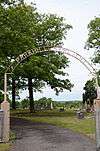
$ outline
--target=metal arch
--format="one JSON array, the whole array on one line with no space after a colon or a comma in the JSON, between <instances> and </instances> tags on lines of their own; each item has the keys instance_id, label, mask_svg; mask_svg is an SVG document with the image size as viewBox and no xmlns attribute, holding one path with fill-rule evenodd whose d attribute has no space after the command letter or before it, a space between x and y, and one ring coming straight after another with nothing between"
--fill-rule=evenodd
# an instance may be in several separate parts
<instances>
[{"instance_id":1,"label":"metal arch","mask_svg":"<svg viewBox=\"0 0 100 151\"><path fill-rule=\"evenodd\" d=\"M40 50L40 48L36 49L29 50L27 51L22 54L19 55L10 65L6 70L5 73L6 73L11 70L10 74L11 73L15 70L15 69L21 62L34 54L45 52L49 52L51 50L47 50L47 48L43 50Z\"/></svg>"},{"instance_id":2,"label":"metal arch","mask_svg":"<svg viewBox=\"0 0 100 151\"><path fill-rule=\"evenodd\" d=\"M50 48L48 51L49 46L48 48L44 47L43 50L40 50L40 48L36 49L37 48L30 50L29 50L26 52L25 52L17 57L14 62L12 62L10 66L7 68L5 72L9 72L7 71L11 70L11 74L19 64L28 57L32 56L34 54L39 53L52 51L57 52L61 52L65 54L63 55L68 55L73 57L82 63L88 70L92 75L95 75L96 73L96 69L94 68L93 67L88 61L79 54L76 52L72 50L65 48L64 48L60 46L58 47Z\"/></svg>"},{"instance_id":3,"label":"metal arch","mask_svg":"<svg viewBox=\"0 0 100 151\"><path fill-rule=\"evenodd\" d=\"M57 52L62 52L67 55L71 56L81 62L88 70L92 75L96 74L96 70L86 59L76 52L72 50L65 48L61 47L57 47L55 48ZM54 49L54 51L55 51L55 50Z\"/></svg>"},{"instance_id":4,"label":"metal arch","mask_svg":"<svg viewBox=\"0 0 100 151\"><path fill-rule=\"evenodd\" d=\"M57 52L61 52L65 54L63 55L68 55L73 57L81 62L94 77L95 77L96 81L97 94L97 98L100 99L100 91L98 83L98 79L97 75L96 70L86 59L76 52L72 50L65 48L64 48L61 46L57 47L53 47L55 48L47 47L43 47L41 51L41 47L32 49L33 50L29 50L20 55L16 58L14 62L12 62L10 66L6 69L5 73L5 77L8 75L6 74L11 74L20 63L27 58L33 55L34 54L45 52L51 52L49 51ZM5 89L5 93L4 93L6 96L6 84L5 84L4 89ZM10 73L6 73L9 71L11 70L11 71ZM7 82L3 82L5 83L6 83Z\"/></svg>"},{"instance_id":5,"label":"metal arch","mask_svg":"<svg viewBox=\"0 0 100 151\"><path fill-rule=\"evenodd\" d=\"M48 51L62 52L66 55L69 55L75 58L81 62L88 70L94 77L95 75L97 90L97 98L99 101L100 97L100 89L98 83L98 78L96 72L96 71L92 66L87 60L77 53L73 51L66 48L61 47L57 47L53 48L50 48L49 50L46 48L42 49L43 50L45 51L41 51L41 49L40 49L36 49L30 50L20 55L16 58L14 62L12 62L10 66L9 66L5 72L4 77L4 101L6 104L7 100L7 74L11 74L10 73L6 73L11 69L11 72L13 72L18 65L19 64L25 59L30 56L36 53L41 52L47 51L50 52ZM98 147L100 147L99 140L100 136L99 136L100 134L96 135L99 137L96 138L97 144L97 146L98 144L97 149L99 149ZM98 119L96 119L97 126L96 133L98 133L99 126ZM100 113L98 111L100 110L96 109L99 110L96 112ZM99 115L98 113L98 117L99 119ZM8 119L8 115L7 118ZM8 121L10 120L6 120Z\"/></svg>"}]
</instances>

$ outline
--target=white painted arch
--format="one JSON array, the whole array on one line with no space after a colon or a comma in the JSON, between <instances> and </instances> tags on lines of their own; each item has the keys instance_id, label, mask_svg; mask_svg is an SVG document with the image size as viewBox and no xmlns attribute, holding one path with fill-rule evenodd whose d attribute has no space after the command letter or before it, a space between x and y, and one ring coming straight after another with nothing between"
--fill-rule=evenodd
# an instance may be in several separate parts
<instances>
[{"instance_id":1,"label":"white painted arch","mask_svg":"<svg viewBox=\"0 0 100 151\"><path fill-rule=\"evenodd\" d=\"M53 51L54 52L61 52L67 57L68 55L76 59L84 65L85 67L96 80L97 96L98 100L100 97L100 89L98 83L97 71L96 70L91 64L92 63L88 63L90 62L86 60L83 56L76 52L72 50L65 48L64 48L61 46L57 47L52 47L54 48L49 47L45 47L41 49L41 47L39 48L35 48L31 50L29 50L19 55L11 64L7 69L5 73L4 82L5 80L4 85L4 94L5 96L7 92L6 87L8 86L6 85L7 81L6 83L7 77L6 78L7 74L11 74L22 61L31 56L34 54L38 53L47 52ZM6 96L4 97L6 100ZM11 73L8 73L9 72Z\"/></svg>"}]
</instances>

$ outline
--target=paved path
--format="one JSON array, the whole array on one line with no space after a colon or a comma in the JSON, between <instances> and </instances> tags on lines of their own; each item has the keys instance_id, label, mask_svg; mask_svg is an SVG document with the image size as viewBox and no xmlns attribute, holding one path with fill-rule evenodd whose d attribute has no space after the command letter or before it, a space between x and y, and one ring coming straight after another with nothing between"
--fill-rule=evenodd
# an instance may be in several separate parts
<instances>
[{"instance_id":1,"label":"paved path","mask_svg":"<svg viewBox=\"0 0 100 151\"><path fill-rule=\"evenodd\" d=\"M93 141L86 137L80 134L75 133L67 129L61 128L47 124L43 123L34 123L29 121L16 118L12 118L11 121L11 127L13 131L17 134L17 138L15 142L12 145L11 151L95 151L95 145Z\"/></svg>"}]
</instances>

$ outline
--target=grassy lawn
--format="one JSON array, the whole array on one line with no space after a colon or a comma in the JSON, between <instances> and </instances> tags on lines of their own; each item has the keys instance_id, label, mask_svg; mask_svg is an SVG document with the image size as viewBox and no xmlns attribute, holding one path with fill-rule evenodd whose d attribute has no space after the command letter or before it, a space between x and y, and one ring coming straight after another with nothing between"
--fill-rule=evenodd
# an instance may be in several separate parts
<instances>
[{"instance_id":1,"label":"grassy lawn","mask_svg":"<svg viewBox=\"0 0 100 151\"><path fill-rule=\"evenodd\" d=\"M64 112L60 112L56 110L48 111L42 111L34 113L29 113L29 111L27 110L17 110L15 111L11 111L11 116L13 116L17 117L22 118L33 121L34 122L43 122L48 123L59 126L60 127L68 128L76 132L77 132L90 136L92 139L93 137L94 132L95 134L95 120L92 118L87 118L91 116L91 114L87 115L86 114L84 119L77 119L76 115L74 111L68 110ZM8 151L10 148L10 143L3 144L5 143L0 143L0 151ZM11 141L15 139L15 134L11 133L10 138Z\"/></svg>"},{"instance_id":2,"label":"grassy lawn","mask_svg":"<svg viewBox=\"0 0 100 151\"><path fill-rule=\"evenodd\" d=\"M95 120L91 118L87 118L91 116L92 115L86 115L84 119L77 119L75 112L70 110L71 111L60 112L56 110L50 111L44 111L33 113L29 113L29 111L25 110L24 111L20 110L17 111L12 111L11 115L30 120L34 122L43 122L48 123L62 127L71 129L72 130L76 132L82 133L86 135L90 135L95 133Z\"/></svg>"},{"instance_id":3,"label":"grassy lawn","mask_svg":"<svg viewBox=\"0 0 100 151\"><path fill-rule=\"evenodd\" d=\"M10 144L11 141L15 140L16 137L14 133L10 132L10 142L9 143L4 143L0 143L0 151L9 151L10 150L11 142Z\"/></svg>"},{"instance_id":4,"label":"grassy lawn","mask_svg":"<svg viewBox=\"0 0 100 151\"><path fill-rule=\"evenodd\" d=\"M4 144L6 143L0 143L0 151L8 151L10 147L10 144L8 143Z\"/></svg>"}]
</instances>

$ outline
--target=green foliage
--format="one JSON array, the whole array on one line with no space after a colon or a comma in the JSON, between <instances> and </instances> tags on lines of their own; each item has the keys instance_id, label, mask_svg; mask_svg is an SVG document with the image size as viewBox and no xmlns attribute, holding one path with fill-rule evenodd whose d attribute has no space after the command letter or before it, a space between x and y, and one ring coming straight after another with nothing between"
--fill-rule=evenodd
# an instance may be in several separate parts
<instances>
[{"instance_id":1,"label":"green foliage","mask_svg":"<svg viewBox=\"0 0 100 151\"><path fill-rule=\"evenodd\" d=\"M29 5L25 4L22 0L16 1L11 0L13 1L7 0L9 1L2 1L0 7L0 58L0 66L3 70L0 74L3 75L5 70L10 63L18 56L22 53L28 50L35 48L41 47L41 51L45 47L54 47L59 45L63 43L62 40L65 36L67 34L68 30L72 28L72 26L68 24L66 24L63 17L58 17L57 15L49 14L50 15L44 14L40 14L37 10L35 5ZM68 62L64 57L63 55L55 54L51 54L47 53L49 54L44 54L42 55L40 54L36 56L34 55L29 61L29 57L26 63L24 62L20 65L12 76L15 81L17 79L18 87L22 87L23 89L23 85L19 84L22 79L30 78L33 79L33 90L36 91L37 89L39 92L44 85L44 81L45 82L53 88L56 92L56 94L63 91L63 89L71 90L72 85L68 79L62 79L56 78L56 74L59 75L64 75L64 74L61 70L61 69L66 67L68 63ZM1 81L3 81L3 76L1 76ZM15 90L14 91L13 89L13 95L14 97ZM16 84L16 87L14 86L14 90L17 87L17 85Z\"/></svg>"},{"instance_id":2,"label":"green foliage","mask_svg":"<svg viewBox=\"0 0 100 151\"><path fill-rule=\"evenodd\" d=\"M61 101L54 101L54 108L58 109L64 107L65 106L65 102Z\"/></svg>"},{"instance_id":3,"label":"green foliage","mask_svg":"<svg viewBox=\"0 0 100 151\"><path fill-rule=\"evenodd\" d=\"M20 108L20 102L18 101L16 101L16 108Z\"/></svg>"},{"instance_id":4,"label":"green foliage","mask_svg":"<svg viewBox=\"0 0 100 151\"><path fill-rule=\"evenodd\" d=\"M10 143L0 143L0 151L8 151L10 148Z\"/></svg>"},{"instance_id":5,"label":"green foliage","mask_svg":"<svg viewBox=\"0 0 100 151\"><path fill-rule=\"evenodd\" d=\"M0 0L0 5L3 7L7 6L5 7L15 6L17 3L17 5L24 2L22 1L24 0Z\"/></svg>"},{"instance_id":6,"label":"green foliage","mask_svg":"<svg viewBox=\"0 0 100 151\"><path fill-rule=\"evenodd\" d=\"M38 19L36 19L38 14L37 13L35 10L36 9L29 6L25 6L25 4L21 4L14 7L9 7L8 9L4 9L4 12L1 12L0 16L1 22L0 39L1 37L0 46L0 54L4 55L4 56L12 58L17 56L21 53L27 50L28 49L32 49L34 46L34 37L33 39L34 26L36 26L36 21L37 23Z\"/></svg>"},{"instance_id":7,"label":"green foliage","mask_svg":"<svg viewBox=\"0 0 100 151\"><path fill-rule=\"evenodd\" d=\"M0 91L0 103L3 103L1 102L5 99L3 99L3 95Z\"/></svg>"},{"instance_id":8,"label":"green foliage","mask_svg":"<svg viewBox=\"0 0 100 151\"><path fill-rule=\"evenodd\" d=\"M35 101L34 103L35 105L35 109L38 110L42 110L40 109L44 110L49 109L50 111L51 107L51 101L53 105L54 104L54 100L53 102L51 98L42 97L44 98L40 98L40 99Z\"/></svg>"},{"instance_id":9,"label":"green foliage","mask_svg":"<svg viewBox=\"0 0 100 151\"><path fill-rule=\"evenodd\" d=\"M19 66L15 72L15 74L22 77L23 78L30 78L30 76L33 80L33 90L36 91L36 90L41 91L41 88L46 85L45 84L49 85L52 89L54 89L57 95L60 93L58 92L63 92L64 89L72 91L71 90L72 86L73 86L68 79L64 79L65 74L66 75L62 69L66 69L64 68L68 67L68 59L61 53L47 52L45 53L34 55L30 58L32 59L26 60L28 61L24 63L20 66ZM22 83L22 88L27 87L27 83ZM60 75L63 78L59 78Z\"/></svg>"},{"instance_id":10,"label":"green foliage","mask_svg":"<svg viewBox=\"0 0 100 151\"><path fill-rule=\"evenodd\" d=\"M66 128L70 129L74 131L82 134L82 133L86 135L95 133L95 120L91 118L85 118L81 120L77 119L76 117L76 113L74 111L70 110L71 111L67 110L66 112L59 112L58 110L54 110L44 111L32 113L30 115L29 111L25 110L19 110L12 112L12 115L16 117L22 118L33 121L34 122L48 123L51 124Z\"/></svg>"},{"instance_id":11,"label":"green foliage","mask_svg":"<svg viewBox=\"0 0 100 151\"><path fill-rule=\"evenodd\" d=\"M65 103L65 107L68 109L77 109L82 108L82 101L66 101Z\"/></svg>"},{"instance_id":12,"label":"green foliage","mask_svg":"<svg viewBox=\"0 0 100 151\"><path fill-rule=\"evenodd\" d=\"M23 108L24 109L29 108L29 100L27 99L25 99L20 102L21 106L20 104L21 108Z\"/></svg>"},{"instance_id":13,"label":"green foliage","mask_svg":"<svg viewBox=\"0 0 100 151\"><path fill-rule=\"evenodd\" d=\"M91 106L92 104L93 106L93 102L94 100L97 96L97 94L95 85L95 81L93 78L92 80L88 80L86 83L84 88L85 92L83 95L83 103L85 103L85 102Z\"/></svg>"},{"instance_id":14,"label":"green foliage","mask_svg":"<svg viewBox=\"0 0 100 151\"><path fill-rule=\"evenodd\" d=\"M33 48L38 47L51 46L53 47L58 45L62 43L62 40L69 29L72 28L70 25L64 23L64 18L60 17L58 17L55 15L49 15L43 14L43 15L39 13L34 5L27 5L22 2L19 4L13 5L7 8L8 9L2 8L1 7L0 16L0 21L1 25L0 32L0 40L1 38L0 45L0 55L12 58L14 58L23 52L27 51L25 50L30 50Z\"/></svg>"},{"instance_id":15,"label":"green foliage","mask_svg":"<svg viewBox=\"0 0 100 151\"><path fill-rule=\"evenodd\" d=\"M98 17L96 17L92 20L91 20L88 26L89 33L88 36L87 44L88 48L95 48L96 50L95 55L94 62L99 63L100 63L100 18Z\"/></svg>"}]
</instances>

